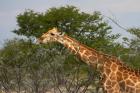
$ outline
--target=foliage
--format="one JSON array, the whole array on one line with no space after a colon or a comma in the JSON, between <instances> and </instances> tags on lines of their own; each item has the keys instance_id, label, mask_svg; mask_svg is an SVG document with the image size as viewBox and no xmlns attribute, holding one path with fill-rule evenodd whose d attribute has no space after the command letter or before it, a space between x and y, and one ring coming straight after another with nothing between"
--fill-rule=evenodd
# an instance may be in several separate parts
<instances>
[{"instance_id":1,"label":"foliage","mask_svg":"<svg viewBox=\"0 0 140 93\"><path fill-rule=\"evenodd\" d=\"M22 40L12 40L8 42L7 42L5 46L1 51L0 56L1 62L0 67L1 73L0 78L1 76L0 82L1 84L4 88L4 90L10 92L12 90L14 90L18 92L19 93L23 90L23 88L27 89L27 86L31 86L32 83L32 89L33 87L34 89L33 84L35 86L39 86L40 83L38 79L43 79L44 75L42 74L45 73L41 70L40 70L43 65L43 68L45 63L46 63L47 58L44 53L45 52L38 52L42 50L40 49L36 46L35 46L30 42L29 42ZM38 90L36 89L32 90L37 93ZM30 82L28 83L26 85L26 82ZM44 55L40 55L40 53L42 54ZM6 83L7 81L7 85Z\"/></svg>"},{"instance_id":2,"label":"foliage","mask_svg":"<svg viewBox=\"0 0 140 93\"><path fill-rule=\"evenodd\" d=\"M130 29L129 32L133 33L133 35L137 37L130 40L128 38L124 38L124 42L128 44L128 49L121 44L115 42L115 40L119 38L120 34L111 34L111 28L101 15L101 13L96 11L91 14L83 12L73 6L64 6L66 7L52 8L48 9L46 12L42 13L35 12L32 10L27 10L23 13L19 14L17 17L18 29L15 29L13 32L20 36L21 35L26 36L28 40L21 40L17 39L8 41L5 45L3 49L0 50L0 84L4 89L6 91L16 90L19 93L23 90L30 93L39 93L39 92L43 93L51 89L57 93L64 93L63 91L70 93L84 93L89 91L89 86L92 86L92 92L94 87L98 88L97 84L99 79L99 73L94 69L84 64L81 60L77 58L61 45L57 43L50 44L44 45L37 45L32 42L32 38L41 36L44 32L48 31L51 27L58 27L62 31L74 38L87 45L90 47L96 48L97 50L102 51L106 53L120 57L128 63L128 56L121 56L127 53L132 54L134 50L139 49L139 29ZM140 61L139 52L137 51L138 56L135 56L136 62ZM134 65L137 66L137 64Z\"/></svg>"},{"instance_id":3,"label":"foliage","mask_svg":"<svg viewBox=\"0 0 140 93\"><path fill-rule=\"evenodd\" d=\"M80 10L73 6L68 6L64 7L56 8L51 8L44 13L38 13L31 10L27 10L23 13L22 13L17 16L17 20L19 28L13 31L15 33L19 35L23 35L29 37L38 37L40 36L49 29L53 27L57 27L62 31L66 32L69 35L79 40L83 43L91 47L93 47L101 51L104 51L111 54L117 55L117 53L111 52L113 47L115 49L116 45L118 48L118 44L116 44L113 42L121 36L118 34L111 34L111 28L104 20L101 14L99 14L101 13L96 11L91 14L83 12L80 11ZM119 45L120 47L122 46L120 45ZM119 50L115 51L116 52Z\"/></svg>"},{"instance_id":4,"label":"foliage","mask_svg":"<svg viewBox=\"0 0 140 93\"><path fill-rule=\"evenodd\" d=\"M39 92L43 93L50 90L51 89L56 92L58 93L65 90L69 93L73 91L77 91L74 93L79 93L79 91L87 91L89 85L93 84L93 82L89 82L93 79L92 74L93 73L86 72L83 73L83 67L79 67L81 66L78 64L73 65L69 63L69 67L65 64L65 60L68 56L67 55L60 52L59 53L57 49L52 48L48 48L46 47L51 47L51 45L45 46L36 45L31 42L31 41L26 40L22 40L14 39L16 40L11 40L6 43L4 48L2 50L1 48L0 57L0 72L1 70L0 77L0 84L2 89L0 89L6 92L16 91L17 93L21 93L21 91L25 91L29 93L39 93ZM67 70L69 69L67 68L71 69L73 70ZM63 87L61 90L62 85Z\"/></svg>"},{"instance_id":5,"label":"foliage","mask_svg":"<svg viewBox=\"0 0 140 93\"><path fill-rule=\"evenodd\" d=\"M118 56L120 52L124 52L125 48L124 50L121 44L120 46L120 44L113 42L121 36L119 34L115 34L117 35L111 33L111 28L108 24L103 18L101 14L101 13L96 11L91 14L83 12L80 11L80 10L73 6L65 6L67 7L51 8L44 13L38 13L31 10L27 10L23 13L22 13L17 16L17 20L19 27L18 29L14 30L15 33L19 35L23 35L29 37L38 37L40 36L51 28L53 27L57 27L62 31L63 31L67 34L83 43L84 44L88 45L89 47L93 47L100 51L104 51L104 52ZM68 53L67 55L69 56L67 60L64 62L73 63L80 63L76 62L76 58L72 55ZM64 48L61 45L57 44L56 43L55 47L61 49L58 51L65 52ZM120 47L121 49L121 50L119 49Z\"/></svg>"},{"instance_id":6,"label":"foliage","mask_svg":"<svg viewBox=\"0 0 140 93\"><path fill-rule=\"evenodd\" d=\"M97 49L98 50L102 51L118 56L120 52L124 52L124 48L120 44L113 42L120 36L119 34L113 35L115 34L111 34L111 28L106 21L105 21L100 13L96 11L91 14L83 12L80 11L80 10L73 6L68 6L64 7L56 8L51 8L44 13L39 13L35 12L32 10L27 10L23 13L22 13L17 16L17 21L19 28L13 31L15 33L19 35L23 35L30 39L33 37L38 37L48 30L53 27L57 27L62 31L74 38L75 38L84 44L88 45L89 47L93 47ZM72 84L72 86L68 84L68 86L69 86L74 87L80 86L82 82L86 81L88 82L83 84L87 84L90 85L96 83L91 80L98 79L99 79L98 75L99 75L95 68L93 71L91 68L84 64L82 64L81 60L77 59L75 56L70 53L59 44L51 44L49 48L47 44L45 47L50 50L51 48L51 51L56 50L55 53L60 54L61 54L61 58L60 56L56 57L52 55L55 55L54 52L48 53L53 56L49 57L49 61L53 59L57 61L57 65L49 65L55 67L49 68L50 72L52 71L56 75L62 78L63 77L64 81L67 80L74 84ZM39 57L36 57L36 52L32 55L33 59L24 56L23 58L28 59L28 64L30 63L31 68L28 71L33 73L34 69L35 68L39 70L40 64L44 64L45 61L34 59ZM64 61L64 63L59 62L58 59L59 61L62 57ZM52 81L56 80L55 76L52 77ZM69 77L72 77L72 76L68 74L70 73L74 73L72 78ZM57 74L62 72L61 71L65 71L61 74L61 76ZM71 88L69 87L67 91L72 91ZM73 81L76 80L77 78L76 84L76 86ZM33 76L35 75L34 73L32 77L39 77L37 76ZM83 79L80 78L79 75L82 76ZM47 54L43 54L46 56L47 58ZM33 51L37 51L38 50L33 50ZM24 48L26 49L28 50L28 48ZM37 71L38 72L36 69L35 72ZM37 62L42 62L40 63ZM63 67L58 67L61 66ZM95 78L90 78L93 77ZM66 79L69 78L70 78L70 79Z\"/></svg>"},{"instance_id":7,"label":"foliage","mask_svg":"<svg viewBox=\"0 0 140 93\"><path fill-rule=\"evenodd\" d=\"M129 29L128 30L128 31L131 35L132 33L133 38L129 38L125 37L123 38L124 42L128 48L129 51L127 52L128 54L124 56L124 58L122 59L126 60L124 61L130 64L130 66L131 66L138 69L140 68L140 28L131 28Z\"/></svg>"}]
</instances>

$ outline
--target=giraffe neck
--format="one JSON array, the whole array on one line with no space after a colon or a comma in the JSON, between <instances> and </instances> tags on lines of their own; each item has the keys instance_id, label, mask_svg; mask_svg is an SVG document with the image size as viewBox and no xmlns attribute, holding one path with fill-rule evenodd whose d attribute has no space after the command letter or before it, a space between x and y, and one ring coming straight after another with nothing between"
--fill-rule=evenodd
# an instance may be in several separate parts
<instances>
[{"instance_id":1,"label":"giraffe neck","mask_svg":"<svg viewBox=\"0 0 140 93\"><path fill-rule=\"evenodd\" d=\"M58 42L62 43L62 44L74 53L79 56L80 56L84 63L91 65L93 67L95 66L100 68L98 68L100 72L102 80L101 82L103 85L104 90L108 93L124 93L125 91L129 91L126 93L140 93L140 73L133 71L122 64L120 60L113 56L109 56L105 54L99 52L94 49L88 47L80 43L74 39L68 36L64 35L63 38L59 39L58 38Z\"/></svg>"},{"instance_id":2,"label":"giraffe neck","mask_svg":"<svg viewBox=\"0 0 140 93\"><path fill-rule=\"evenodd\" d=\"M101 60L103 55L98 52L94 49L90 48L87 46L80 43L76 40L66 35L64 35L63 38L59 39L58 42L59 42L69 49L71 51L76 55L78 55L81 59L82 61L89 65L93 65L94 66L98 65L98 62L103 62Z\"/></svg>"}]
</instances>

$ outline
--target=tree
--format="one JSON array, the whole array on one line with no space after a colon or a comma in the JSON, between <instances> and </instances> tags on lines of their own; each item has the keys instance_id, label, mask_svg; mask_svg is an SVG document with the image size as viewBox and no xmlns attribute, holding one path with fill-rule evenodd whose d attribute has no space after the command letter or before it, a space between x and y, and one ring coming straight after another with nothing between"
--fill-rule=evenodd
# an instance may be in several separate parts
<instances>
[{"instance_id":1,"label":"tree","mask_svg":"<svg viewBox=\"0 0 140 93\"><path fill-rule=\"evenodd\" d=\"M97 49L98 50L106 52L114 55L119 56L120 53L124 52L124 50L123 46L117 43L114 43L115 40L119 38L120 35L118 34L111 34L111 28L108 24L103 18L101 14L101 13L96 11L91 14L83 12L80 11L80 10L73 6L64 6L66 7L52 8L51 8L44 13L39 13L35 12L32 10L27 10L23 13L19 14L17 17L17 21L19 28L13 31L15 33L19 35L23 35L30 39L33 37L38 37L42 35L42 33L46 32L47 31L51 28L53 27L57 27L62 31L63 31L72 37L76 38L77 39L81 42L91 47L93 47ZM90 73L92 73L91 70L91 68L84 65L80 61L79 59L77 62L77 58L76 58L70 53L66 52L66 51L61 45L57 44L53 44L50 48L49 45L46 45L48 49L53 49L53 46L57 47L56 50L60 50L56 52L58 53L62 53L66 54L64 58L65 62L65 66L64 66L65 70L63 71L69 71L65 69L69 68L69 70L77 72L77 71L73 69L73 64L76 65L80 65L78 68L76 67L77 70L80 69L86 73L90 72L87 76L89 75L91 77ZM86 79L80 81L85 81L88 78L89 77L86 77ZM59 60L61 57L57 58L54 59ZM98 74L94 71L92 70L94 74ZM79 86L80 83L79 81L79 84L75 86ZM54 69L57 68L56 66ZM66 65L67 68L65 68ZM56 71L58 70L53 70ZM99 75L94 75L97 76ZM72 78L71 81L73 80ZM92 83L88 84L89 85Z\"/></svg>"},{"instance_id":2,"label":"tree","mask_svg":"<svg viewBox=\"0 0 140 93\"><path fill-rule=\"evenodd\" d=\"M30 38L34 37L38 37L40 36L49 29L53 27L57 27L61 30L65 32L71 36L79 40L83 43L91 47L94 47L98 49L98 50L105 51L108 53L116 55L118 55L118 50L117 50L113 52L111 52L113 47L114 51L115 49L115 47L122 46L118 44L114 44L114 41L119 38L120 35L118 34L111 34L111 28L104 20L101 14L99 14L101 13L96 11L91 14L85 13L86 12L81 12L80 10L73 6L68 6L64 7L56 8L51 8L44 13L41 13L35 12L32 10L27 10L23 13L19 14L17 17L17 21L19 28L13 31L15 33L19 35L23 35L28 37Z\"/></svg>"},{"instance_id":3,"label":"tree","mask_svg":"<svg viewBox=\"0 0 140 93\"><path fill-rule=\"evenodd\" d=\"M129 65L135 68L139 69L140 67L140 62L139 64L140 58L140 28L131 28L127 30L129 31L128 32L132 35L132 39L131 37L130 39L126 37L123 38L124 42L128 48L129 52L128 50L128 55L124 55L124 58L127 63L129 63Z\"/></svg>"},{"instance_id":4,"label":"tree","mask_svg":"<svg viewBox=\"0 0 140 93\"><path fill-rule=\"evenodd\" d=\"M44 13L39 13L35 12L32 10L27 10L23 13L22 13L17 16L17 20L19 28L13 31L15 33L19 35L23 35L29 37L27 38L38 37L40 36L49 29L53 27L57 27L61 30L65 32L69 35L77 39L81 42L91 47L93 47L101 51L118 56L122 53L125 52L123 46L118 43L114 43L115 40L119 38L120 35L118 34L111 34L111 28L104 20L101 14L99 14L101 13L96 11L91 14L85 13L80 11L80 10L73 6L68 6L64 7L56 8L51 8ZM60 47L60 45L56 45L59 47Z\"/></svg>"},{"instance_id":5,"label":"tree","mask_svg":"<svg viewBox=\"0 0 140 93\"><path fill-rule=\"evenodd\" d=\"M44 65L49 57L45 55L45 51L43 52L42 53L40 48L39 50L40 47L36 46L37 45L32 44L32 42L26 40L22 40L14 39L15 40L11 40L6 43L4 48L2 50L1 48L0 57L0 72L1 70L0 77L0 83L4 89L5 92L11 93L11 91L16 91L17 93L21 93L21 91L27 91L30 93L32 93L33 90L34 93L38 93L41 86L41 80L44 80L44 76L46 78L45 74L46 70ZM42 54L44 55L39 55ZM30 91L31 89L32 91Z\"/></svg>"},{"instance_id":6,"label":"tree","mask_svg":"<svg viewBox=\"0 0 140 93\"><path fill-rule=\"evenodd\" d=\"M17 40L11 40L6 43L4 48L2 50L1 48L0 57L0 72L1 70L0 77L0 85L5 89L1 89L7 93L14 91L18 93L22 92L23 91L29 93L40 93L38 92L45 93L47 90L51 89L56 92L58 93L62 93L63 89L69 93L73 92L77 93L81 90L81 86L83 88L84 85L84 91L87 91L87 87L91 83L90 80L92 78L86 79L89 76L87 76L80 78L80 72L83 71L82 69L76 66L79 66L79 64L75 64L75 66L71 64L68 68L74 68L74 69L70 71L71 70L66 71L64 62L65 57L67 57L66 54L61 53L56 51L58 51L58 50L53 48L53 50L49 49L48 49L44 46L36 45L29 41L25 40L19 40L15 39ZM87 86L85 86L85 83Z\"/></svg>"}]
</instances>

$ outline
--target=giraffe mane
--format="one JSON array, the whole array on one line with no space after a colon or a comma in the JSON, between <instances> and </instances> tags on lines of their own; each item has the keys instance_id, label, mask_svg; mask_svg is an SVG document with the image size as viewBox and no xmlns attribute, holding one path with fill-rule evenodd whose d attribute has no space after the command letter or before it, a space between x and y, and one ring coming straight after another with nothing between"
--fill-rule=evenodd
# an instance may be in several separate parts
<instances>
[{"instance_id":1,"label":"giraffe mane","mask_svg":"<svg viewBox=\"0 0 140 93\"><path fill-rule=\"evenodd\" d=\"M80 47L80 45L83 46L88 49L95 52L100 55L104 55L102 56L107 60L113 59L115 61L111 61L114 62L122 66L122 70L123 69L135 74L135 75L140 77L140 70L135 69L129 66L123 62L115 56L114 56L107 54L104 53L100 51L98 51L92 48L85 45L74 39L67 35L63 35L67 37L73 41L79 44Z\"/></svg>"},{"instance_id":2,"label":"giraffe mane","mask_svg":"<svg viewBox=\"0 0 140 93\"><path fill-rule=\"evenodd\" d=\"M126 70L133 73L137 76L140 77L140 70L138 69L133 68L129 66L125 63L123 62L115 56L109 55L102 53L106 58L107 56L107 60L112 59L117 60L115 61L111 61L116 63L117 63L117 64L122 66L123 70Z\"/></svg>"}]
</instances>

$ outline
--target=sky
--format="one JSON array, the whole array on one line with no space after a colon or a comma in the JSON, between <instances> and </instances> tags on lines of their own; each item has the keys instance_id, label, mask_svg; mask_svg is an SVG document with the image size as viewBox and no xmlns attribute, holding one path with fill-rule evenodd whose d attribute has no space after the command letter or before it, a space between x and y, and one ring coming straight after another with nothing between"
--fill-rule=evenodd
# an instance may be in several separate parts
<instances>
[{"instance_id":1,"label":"sky","mask_svg":"<svg viewBox=\"0 0 140 93\"><path fill-rule=\"evenodd\" d=\"M140 0L0 0L0 47L2 47L5 41L13 38L18 36L11 32L18 27L16 20L16 16L21 13L22 13L27 9L31 9L35 11L36 12L42 12L47 11L47 9L54 7L58 7L62 6L71 5L75 6L84 12L91 13L95 11L99 11L104 15L110 17L120 24L122 26L125 28L138 27L140 27ZM107 18L104 20L108 20L109 24L110 25L111 25L113 29L112 28L113 33L119 33L123 36L126 36L131 37L127 32L120 28L108 19Z\"/></svg>"}]
</instances>

